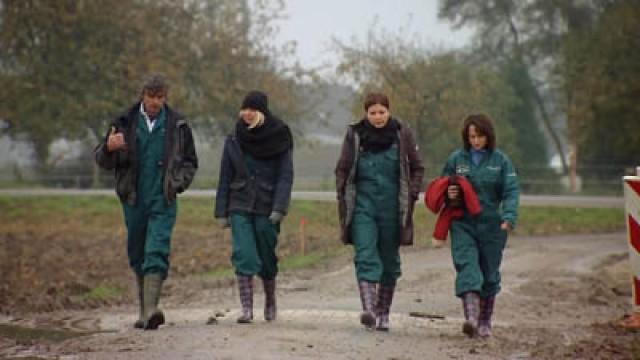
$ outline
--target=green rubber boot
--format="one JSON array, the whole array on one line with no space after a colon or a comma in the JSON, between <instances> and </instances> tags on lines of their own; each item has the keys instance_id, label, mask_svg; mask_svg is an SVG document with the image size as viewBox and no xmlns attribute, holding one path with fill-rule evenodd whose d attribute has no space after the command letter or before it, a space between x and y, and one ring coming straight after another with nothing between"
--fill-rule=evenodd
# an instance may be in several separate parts
<instances>
[{"instance_id":1,"label":"green rubber boot","mask_svg":"<svg viewBox=\"0 0 640 360\"><path fill-rule=\"evenodd\" d=\"M136 274L136 280L138 296L139 304L139 315L138 319L134 323L134 328L139 329L144 329L144 277L140 275Z\"/></svg>"},{"instance_id":2,"label":"green rubber boot","mask_svg":"<svg viewBox=\"0 0 640 360\"><path fill-rule=\"evenodd\" d=\"M163 281L161 274L149 274L144 276L144 311L145 315L144 330L156 330L160 325L164 324L165 320L163 312L158 309L158 305Z\"/></svg>"}]
</instances>

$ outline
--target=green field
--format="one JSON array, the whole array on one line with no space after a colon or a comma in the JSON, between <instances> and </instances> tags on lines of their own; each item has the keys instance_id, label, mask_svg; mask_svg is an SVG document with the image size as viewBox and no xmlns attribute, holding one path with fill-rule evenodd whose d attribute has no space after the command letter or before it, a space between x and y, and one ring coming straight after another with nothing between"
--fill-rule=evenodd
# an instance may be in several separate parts
<instances>
[{"instance_id":1,"label":"green field","mask_svg":"<svg viewBox=\"0 0 640 360\"><path fill-rule=\"evenodd\" d=\"M9 228L13 231L29 230L20 226L40 226L55 223L75 224L74 230L101 230L101 226L121 225L122 219L121 207L116 197L92 196L72 196L24 197L0 196L0 210L3 215L0 219L2 227L0 234L7 234ZM624 230L624 209L606 208L575 208L551 206L547 207L534 206L530 207L524 206L520 208L520 217L516 235L543 235L577 233L607 232ZM283 233L299 230L299 221L304 217L308 226L335 228L338 223L335 202L293 201L289 215L283 223ZM213 213L214 199L186 198L179 200L179 211L177 229L188 227L192 230L214 230ZM417 203L415 217L416 229L419 238L433 226L435 216L426 210L422 203Z\"/></svg>"},{"instance_id":2,"label":"green field","mask_svg":"<svg viewBox=\"0 0 640 360\"><path fill-rule=\"evenodd\" d=\"M63 308L80 308L110 304L131 302L131 277L126 258L126 233L120 204L115 197L74 197L70 196L30 197L0 196L0 271L3 275L3 284L0 288L0 311L25 310L45 311ZM180 200L178 219L172 241L171 278L175 280L197 274L205 279L222 279L234 276L230 266L231 244L230 231L218 228L213 218L213 199L186 198ZM289 214L283 223L278 248L282 271L311 266L339 253L348 255L351 250L340 243L335 202L293 201ZM534 235L586 234L624 231L624 209L600 209L545 207L522 207L515 236ZM415 216L416 246L429 247L435 217L419 202Z\"/></svg>"}]
</instances>

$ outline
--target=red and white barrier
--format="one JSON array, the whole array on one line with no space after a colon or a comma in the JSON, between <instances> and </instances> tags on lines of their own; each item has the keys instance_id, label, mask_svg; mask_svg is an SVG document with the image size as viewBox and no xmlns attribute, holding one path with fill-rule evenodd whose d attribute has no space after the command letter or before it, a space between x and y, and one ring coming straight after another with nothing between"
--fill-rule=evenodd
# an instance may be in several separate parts
<instances>
[{"instance_id":1,"label":"red and white barrier","mask_svg":"<svg viewBox=\"0 0 640 360\"><path fill-rule=\"evenodd\" d=\"M625 221L627 225L627 235L629 247L630 261L632 280L632 316L623 322L624 326L637 328L640 327L640 176L626 176L623 178L624 186L625 210Z\"/></svg>"}]
</instances>

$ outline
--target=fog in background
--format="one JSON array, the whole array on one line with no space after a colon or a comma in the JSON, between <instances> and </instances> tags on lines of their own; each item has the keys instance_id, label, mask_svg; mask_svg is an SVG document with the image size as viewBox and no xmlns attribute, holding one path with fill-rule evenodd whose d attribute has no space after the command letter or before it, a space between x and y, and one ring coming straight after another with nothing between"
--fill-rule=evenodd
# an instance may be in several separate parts
<instances>
[{"instance_id":1,"label":"fog in background","mask_svg":"<svg viewBox=\"0 0 640 360\"><path fill-rule=\"evenodd\" d=\"M290 124L296 136L296 189L333 191L333 170L346 125L362 118L361 99L369 91L382 91L391 97L391 112L414 130L427 167L426 179L437 176L448 154L460 146L459 131L461 120L471 112L485 112L495 120L499 147L514 160L525 193L621 194L620 178L638 165L640 149L640 107L637 100L640 93L640 3L632 0L545 0L480 2L472 0L350 0L346 1L274 0L179 0L163 2L99 0L23 1L0 0L0 186L7 188L37 186L95 188L112 187L112 175L95 167L91 150L103 138L110 121L138 100L141 81L149 72L162 72L171 80L169 103L187 115L195 131L201 166L194 187L215 188L222 139L232 129L241 99L248 90L261 89L269 94L271 109Z\"/></svg>"}]
</instances>

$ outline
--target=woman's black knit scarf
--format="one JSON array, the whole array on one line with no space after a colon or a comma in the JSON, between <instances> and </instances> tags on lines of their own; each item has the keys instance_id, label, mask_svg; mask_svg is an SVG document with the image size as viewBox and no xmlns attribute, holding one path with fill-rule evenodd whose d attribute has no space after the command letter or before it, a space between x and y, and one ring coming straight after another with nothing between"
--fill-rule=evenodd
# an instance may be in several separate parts
<instances>
[{"instance_id":1,"label":"woman's black knit scarf","mask_svg":"<svg viewBox=\"0 0 640 360\"><path fill-rule=\"evenodd\" d=\"M242 119L238 120L236 126L236 134L243 151L249 153L253 158L264 159L271 158L287 151L293 147L292 135L288 126L281 120L270 114L265 114L264 124L250 130Z\"/></svg>"},{"instance_id":2,"label":"woman's black knit scarf","mask_svg":"<svg viewBox=\"0 0 640 360\"><path fill-rule=\"evenodd\" d=\"M378 152L384 151L390 148L393 143L397 142L397 131L399 128L399 122L393 118L390 118L386 125L382 128L376 128L365 118L358 123L355 127L355 129L360 137L360 143L363 151Z\"/></svg>"}]
</instances>

